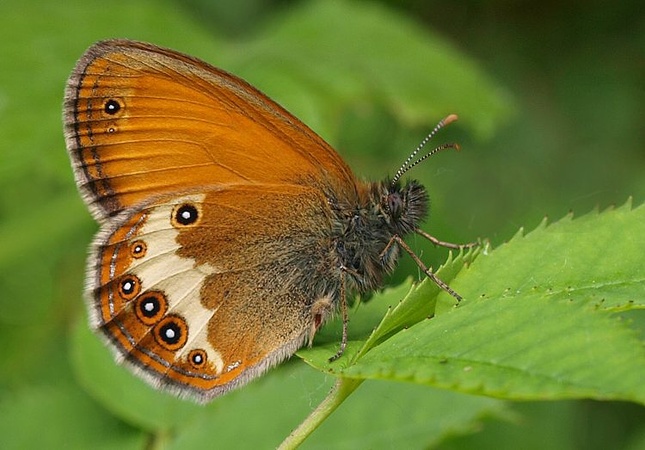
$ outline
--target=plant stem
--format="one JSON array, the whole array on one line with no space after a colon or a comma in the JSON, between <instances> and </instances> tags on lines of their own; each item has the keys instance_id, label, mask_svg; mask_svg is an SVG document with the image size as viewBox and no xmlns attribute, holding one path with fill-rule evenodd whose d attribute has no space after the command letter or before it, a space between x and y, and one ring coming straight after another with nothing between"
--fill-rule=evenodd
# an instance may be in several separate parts
<instances>
[{"instance_id":1,"label":"plant stem","mask_svg":"<svg viewBox=\"0 0 645 450\"><path fill-rule=\"evenodd\" d=\"M340 406L344 400L360 386L364 380L360 379L339 378L327 396L296 429L292 431L288 437L284 440L278 448L278 450L289 450L297 448L328 416Z\"/></svg>"}]
</instances>

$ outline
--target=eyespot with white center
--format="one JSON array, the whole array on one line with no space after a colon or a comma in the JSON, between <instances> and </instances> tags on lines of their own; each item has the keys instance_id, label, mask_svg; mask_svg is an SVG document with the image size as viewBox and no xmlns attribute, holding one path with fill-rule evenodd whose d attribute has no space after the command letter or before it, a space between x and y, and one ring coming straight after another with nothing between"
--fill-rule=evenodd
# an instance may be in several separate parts
<instances>
[{"instance_id":1,"label":"eyespot with white center","mask_svg":"<svg viewBox=\"0 0 645 450\"><path fill-rule=\"evenodd\" d=\"M112 98L105 100L103 111L108 115L113 116L117 114L121 111L122 107L122 103L119 100Z\"/></svg>"},{"instance_id":2,"label":"eyespot with white center","mask_svg":"<svg viewBox=\"0 0 645 450\"><path fill-rule=\"evenodd\" d=\"M179 205L173 209L171 220L172 225L176 228L181 228L196 225L201 217L201 212L197 204L190 203L184 203Z\"/></svg>"},{"instance_id":3,"label":"eyespot with white center","mask_svg":"<svg viewBox=\"0 0 645 450\"><path fill-rule=\"evenodd\" d=\"M190 352L188 356L188 360L191 365L196 369L203 367L207 361L207 354L204 350L200 349L195 349Z\"/></svg>"},{"instance_id":4,"label":"eyespot with white center","mask_svg":"<svg viewBox=\"0 0 645 450\"><path fill-rule=\"evenodd\" d=\"M141 284L139 280L136 276L129 274L125 274L119 281L119 294L123 299L127 301L131 300L136 297L139 293L141 288Z\"/></svg>"},{"instance_id":5,"label":"eyespot with white center","mask_svg":"<svg viewBox=\"0 0 645 450\"><path fill-rule=\"evenodd\" d=\"M174 351L181 349L186 344L188 337L188 327L186 321L181 317L177 315L168 315L155 325L154 330L154 336L158 344L167 350Z\"/></svg>"},{"instance_id":6,"label":"eyespot with white center","mask_svg":"<svg viewBox=\"0 0 645 450\"><path fill-rule=\"evenodd\" d=\"M137 240L130 245L130 253L133 258L141 258L145 256L147 249L145 242L141 240Z\"/></svg>"},{"instance_id":7,"label":"eyespot with white center","mask_svg":"<svg viewBox=\"0 0 645 450\"><path fill-rule=\"evenodd\" d=\"M168 303L163 293L159 291L152 291L141 294L136 300L135 309L135 313L138 319L145 325L152 326L161 320L168 310Z\"/></svg>"}]
</instances>

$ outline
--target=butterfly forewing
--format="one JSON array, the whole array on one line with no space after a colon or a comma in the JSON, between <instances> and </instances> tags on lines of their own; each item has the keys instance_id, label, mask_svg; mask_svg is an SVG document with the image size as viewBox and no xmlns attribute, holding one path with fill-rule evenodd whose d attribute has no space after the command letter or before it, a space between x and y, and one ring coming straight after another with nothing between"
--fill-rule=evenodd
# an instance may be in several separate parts
<instances>
[{"instance_id":1,"label":"butterfly forewing","mask_svg":"<svg viewBox=\"0 0 645 450\"><path fill-rule=\"evenodd\" d=\"M65 101L65 120L66 138L78 182L96 218L109 216L163 194L179 194L200 187L234 183L284 183L309 185L318 183L322 189L334 189L353 197L355 187L351 171L333 149L301 122L244 81L194 58L147 44L128 41L105 41L92 46L80 60L68 82Z\"/></svg>"}]
</instances>

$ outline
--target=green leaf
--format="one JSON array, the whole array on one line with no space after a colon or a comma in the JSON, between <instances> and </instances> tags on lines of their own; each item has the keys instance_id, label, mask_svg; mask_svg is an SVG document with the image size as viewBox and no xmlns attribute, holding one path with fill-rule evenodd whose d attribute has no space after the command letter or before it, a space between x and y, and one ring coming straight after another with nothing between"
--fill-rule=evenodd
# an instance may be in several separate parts
<instances>
[{"instance_id":1,"label":"green leaf","mask_svg":"<svg viewBox=\"0 0 645 450\"><path fill-rule=\"evenodd\" d=\"M363 355L388 337L427 318L451 309L456 306L456 300L448 295L438 297L439 293L444 293L440 287L430 279L425 279L420 284L409 292L400 303L388 312L364 344L359 356ZM451 253L448 260L438 269L437 274L442 281L449 283L458 275L460 270L472 263L480 252L479 247L465 253L460 253L454 260Z\"/></svg>"},{"instance_id":2,"label":"green leaf","mask_svg":"<svg viewBox=\"0 0 645 450\"><path fill-rule=\"evenodd\" d=\"M578 398L617 399L645 403L645 385L641 382L645 368L645 351L638 335L625 321L608 312L643 307L645 288L642 269L645 265L645 254L638 244L645 235L645 206L632 210L630 203L616 210L590 214L574 221L570 216L550 226L543 224L526 237L518 235L509 243L476 259L468 270L460 272L451 285L466 296L466 300L450 313L439 315L400 332L371 350L354 364L336 369L336 374L343 377L384 379L420 383L461 391L517 400Z\"/></svg>"},{"instance_id":3,"label":"green leaf","mask_svg":"<svg viewBox=\"0 0 645 450\"><path fill-rule=\"evenodd\" d=\"M399 334L370 352L356 364L342 372L342 376L386 379L427 384L471 393L518 400L586 397L600 399L618 399L645 402L645 387L642 383L642 375L645 371L645 352L635 334L621 325L617 320L581 308L577 305L560 300L536 299L527 302L517 299L494 299L469 305L467 313L455 312L429 320Z\"/></svg>"},{"instance_id":4,"label":"green leaf","mask_svg":"<svg viewBox=\"0 0 645 450\"><path fill-rule=\"evenodd\" d=\"M570 299L579 302L587 302L595 307L614 311L645 307L645 256L643 241L645 234L645 209L644 205L632 210L630 201L620 208L602 213L594 212L574 220L572 214L548 227L546 220L533 232L524 237L518 234L509 242L487 256L483 255L471 268L474 273L468 279L468 288L473 294L469 298L483 297L487 298L536 296L554 299Z\"/></svg>"}]
</instances>

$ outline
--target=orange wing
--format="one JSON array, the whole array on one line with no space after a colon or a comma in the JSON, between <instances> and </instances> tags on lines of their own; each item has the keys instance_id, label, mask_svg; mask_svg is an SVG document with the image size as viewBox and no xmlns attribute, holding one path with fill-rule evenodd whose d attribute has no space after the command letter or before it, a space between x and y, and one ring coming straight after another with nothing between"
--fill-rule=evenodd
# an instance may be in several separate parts
<instances>
[{"instance_id":1,"label":"orange wing","mask_svg":"<svg viewBox=\"0 0 645 450\"><path fill-rule=\"evenodd\" d=\"M336 307L339 280L327 274L338 265L330 251L328 234L332 220L326 199L318 190L294 185L239 185L208 190L201 193L159 199L113 218L97 237L89 267L90 310L94 327L102 330L121 359L134 366L139 374L154 385L206 401L256 377L294 353ZM191 221L182 221L182 208L191 211ZM283 212L296 209L292 215Z\"/></svg>"},{"instance_id":2,"label":"orange wing","mask_svg":"<svg viewBox=\"0 0 645 450\"><path fill-rule=\"evenodd\" d=\"M299 120L243 80L189 56L148 44L124 40L111 40L95 44L82 56L67 84L65 100L65 130L67 145L75 171L77 182L94 216L99 220L114 215L129 207L165 194L180 194L208 186L248 183L282 183L308 185L327 191L355 195L355 181L350 169L331 147Z\"/></svg>"}]
</instances>

